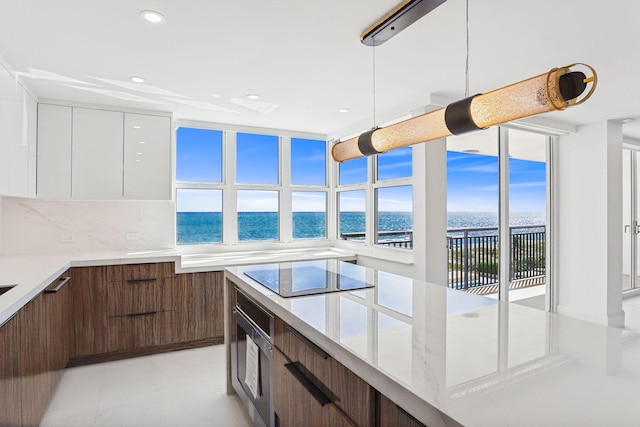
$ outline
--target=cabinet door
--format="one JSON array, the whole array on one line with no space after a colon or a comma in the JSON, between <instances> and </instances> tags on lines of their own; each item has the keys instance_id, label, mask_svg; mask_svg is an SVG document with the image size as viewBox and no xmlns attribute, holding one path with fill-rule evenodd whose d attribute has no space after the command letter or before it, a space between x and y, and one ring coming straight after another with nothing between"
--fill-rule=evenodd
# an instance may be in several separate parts
<instances>
[{"instance_id":1,"label":"cabinet door","mask_svg":"<svg viewBox=\"0 0 640 427\"><path fill-rule=\"evenodd\" d=\"M21 415L20 394L18 386L18 361L21 354L16 327L16 321L15 317L0 327L0 426L17 426L21 425Z\"/></svg>"},{"instance_id":2,"label":"cabinet door","mask_svg":"<svg viewBox=\"0 0 640 427\"><path fill-rule=\"evenodd\" d=\"M38 426L50 399L52 386L49 364L49 340L48 331L49 313L42 294L21 309L16 316L20 356L18 362L19 385L20 392L18 397L21 402L21 410L22 426Z\"/></svg>"},{"instance_id":3,"label":"cabinet door","mask_svg":"<svg viewBox=\"0 0 640 427\"><path fill-rule=\"evenodd\" d=\"M356 426L331 400L322 386L315 383L310 379L292 363L279 351L275 348L274 355L274 410L280 427L295 427L299 426L320 427Z\"/></svg>"},{"instance_id":4,"label":"cabinet door","mask_svg":"<svg viewBox=\"0 0 640 427\"><path fill-rule=\"evenodd\" d=\"M72 197L82 199L121 199L123 194L123 113L111 111L80 108L73 107L72 147Z\"/></svg>"},{"instance_id":5,"label":"cabinet door","mask_svg":"<svg viewBox=\"0 0 640 427\"><path fill-rule=\"evenodd\" d=\"M382 426L409 427L425 427L425 426L404 410L398 406L384 395L380 394L379 397L379 425Z\"/></svg>"},{"instance_id":6,"label":"cabinet door","mask_svg":"<svg viewBox=\"0 0 640 427\"><path fill-rule=\"evenodd\" d=\"M171 200L171 121L170 117L155 116L129 113L125 113L124 142L124 195L125 199Z\"/></svg>"},{"instance_id":7,"label":"cabinet door","mask_svg":"<svg viewBox=\"0 0 640 427\"><path fill-rule=\"evenodd\" d=\"M204 272L198 273L181 274L177 276L177 285L176 308L177 326L176 331L178 342L184 342L214 338L219 338L222 343L224 332L224 299L223 292L224 272Z\"/></svg>"},{"instance_id":8,"label":"cabinet door","mask_svg":"<svg viewBox=\"0 0 640 427\"><path fill-rule=\"evenodd\" d=\"M71 290L74 316L75 348L72 352L72 356L87 356L106 352L107 310L106 300L108 280L110 273L111 267L106 266L98 267L76 267L71 270L73 285Z\"/></svg>"},{"instance_id":9,"label":"cabinet door","mask_svg":"<svg viewBox=\"0 0 640 427\"><path fill-rule=\"evenodd\" d=\"M44 104L38 104L37 163L36 193L38 197L47 198L71 198L71 169L72 107Z\"/></svg>"},{"instance_id":10,"label":"cabinet door","mask_svg":"<svg viewBox=\"0 0 640 427\"><path fill-rule=\"evenodd\" d=\"M70 351L74 338L72 319L72 307L71 302L72 292L69 272L67 272L51 284L47 289L53 289L57 291L50 293L45 293L40 297L44 299L45 309L47 313L48 356L49 360L49 369L51 377L51 393L53 393L62 374L70 359Z\"/></svg>"},{"instance_id":11,"label":"cabinet door","mask_svg":"<svg viewBox=\"0 0 640 427\"><path fill-rule=\"evenodd\" d=\"M327 387L336 398L335 404L359 426L371 426L375 413L375 390L366 382L305 337L280 319L276 317L274 345L291 361L300 363L310 374Z\"/></svg>"},{"instance_id":12,"label":"cabinet door","mask_svg":"<svg viewBox=\"0 0 640 427\"><path fill-rule=\"evenodd\" d=\"M16 98L13 103L12 113L10 119L13 120L13 136L10 143L8 173L9 171L9 194L13 196L24 197L32 197L35 195L33 183L32 174L35 178L35 169L32 169L31 163L31 157L35 154L34 145L35 141L30 138L30 134L34 133L31 127L35 128L36 124L33 118L32 110L35 100L18 84L14 84L16 92Z\"/></svg>"}]
</instances>

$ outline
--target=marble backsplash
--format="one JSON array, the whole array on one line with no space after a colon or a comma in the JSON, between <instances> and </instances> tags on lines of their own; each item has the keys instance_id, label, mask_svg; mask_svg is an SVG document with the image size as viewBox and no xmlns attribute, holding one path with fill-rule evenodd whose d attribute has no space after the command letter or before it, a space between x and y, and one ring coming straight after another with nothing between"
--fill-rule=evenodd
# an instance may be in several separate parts
<instances>
[{"instance_id":1,"label":"marble backsplash","mask_svg":"<svg viewBox=\"0 0 640 427\"><path fill-rule=\"evenodd\" d=\"M134 249L166 249L175 247L174 201L85 201L29 199L4 197L0 199L0 254L5 255L118 251ZM127 240L127 233L137 233L138 240Z\"/></svg>"}]
</instances>

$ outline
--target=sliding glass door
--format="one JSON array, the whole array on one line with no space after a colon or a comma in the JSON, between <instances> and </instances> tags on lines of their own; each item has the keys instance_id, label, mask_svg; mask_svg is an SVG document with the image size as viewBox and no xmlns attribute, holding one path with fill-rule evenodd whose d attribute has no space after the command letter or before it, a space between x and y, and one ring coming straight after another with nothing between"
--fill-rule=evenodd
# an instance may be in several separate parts
<instances>
[{"instance_id":1,"label":"sliding glass door","mask_svg":"<svg viewBox=\"0 0 640 427\"><path fill-rule=\"evenodd\" d=\"M519 130L495 127L482 132L447 138L448 160L447 184L449 269L449 286L469 292L521 303L543 309L551 308L547 293L550 261L549 257L550 177L549 159L551 136Z\"/></svg>"},{"instance_id":2,"label":"sliding glass door","mask_svg":"<svg viewBox=\"0 0 640 427\"><path fill-rule=\"evenodd\" d=\"M640 172L638 168L640 164L640 153L636 147L623 149L623 178L622 182L623 200L623 277L622 290L625 292L632 291L640 288L640 246L638 243L638 236L640 233Z\"/></svg>"}]
</instances>

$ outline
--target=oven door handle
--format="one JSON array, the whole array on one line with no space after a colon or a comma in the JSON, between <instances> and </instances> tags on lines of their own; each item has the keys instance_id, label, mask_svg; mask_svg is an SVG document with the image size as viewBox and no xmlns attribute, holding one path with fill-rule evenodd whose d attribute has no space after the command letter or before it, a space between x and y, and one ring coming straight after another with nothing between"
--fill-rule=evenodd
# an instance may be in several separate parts
<instances>
[{"instance_id":1,"label":"oven door handle","mask_svg":"<svg viewBox=\"0 0 640 427\"><path fill-rule=\"evenodd\" d=\"M251 339L270 360L273 355L273 346L267 337L265 337L258 327L254 325L248 317L242 312L234 308L233 312L236 323L242 327L242 328Z\"/></svg>"}]
</instances>

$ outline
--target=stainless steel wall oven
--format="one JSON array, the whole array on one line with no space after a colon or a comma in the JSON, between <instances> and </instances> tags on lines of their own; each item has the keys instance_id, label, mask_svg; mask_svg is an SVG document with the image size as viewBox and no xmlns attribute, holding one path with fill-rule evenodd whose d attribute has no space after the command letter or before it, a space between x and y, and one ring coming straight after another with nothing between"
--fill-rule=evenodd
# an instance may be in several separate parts
<instances>
[{"instance_id":1,"label":"stainless steel wall oven","mask_svg":"<svg viewBox=\"0 0 640 427\"><path fill-rule=\"evenodd\" d=\"M232 386L248 409L255 426L266 427L275 427L275 420L273 406L273 383L272 372L274 317L234 286L235 299L233 335L231 345L231 356Z\"/></svg>"}]
</instances>

